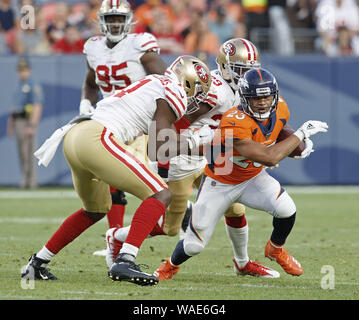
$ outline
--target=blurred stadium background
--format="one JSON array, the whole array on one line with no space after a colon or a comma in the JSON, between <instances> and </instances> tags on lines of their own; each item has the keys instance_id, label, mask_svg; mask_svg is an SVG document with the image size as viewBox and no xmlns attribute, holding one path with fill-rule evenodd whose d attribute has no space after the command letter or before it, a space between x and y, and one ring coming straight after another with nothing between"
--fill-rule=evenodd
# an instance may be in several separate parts
<instances>
[{"instance_id":1,"label":"blurred stadium background","mask_svg":"<svg viewBox=\"0 0 359 320\"><path fill-rule=\"evenodd\" d=\"M290 123L294 129L310 118L328 122L330 129L328 133L314 137L315 151L306 161L284 160L271 174L285 185L350 185L359 184L359 171L357 167L359 156L359 94L358 85L359 63L359 1L353 0L207 0L152 0L130 1L138 21L132 32L151 31L158 39L164 60L169 63L178 55L186 53L196 55L207 61L211 69L216 68L215 57L220 44L233 37L242 37L250 39L260 49L262 66L273 72L279 82L280 92L287 102L291 111ZM83 43L91 36L99 33L96 16L100 0L80 1L76 0L58 1L34 0L0 0L0 148L1 152L0 187L18 186L21 180L20 166L15 141L6 136L6 123L12 102L12 92L17 80L16 66L20 56L27 56L31 63L33 77L42 84L45 96L44 109L37 136L38 146L55 130L77 114L80 100L80 93L86 70L86 59L82 52ZM37 177L39 186L55 185L64 186L72 185L70 172L62 154L58 152L54 160L48 168L38 167ZM27 28L32 22L26 19L30 7L35 14L35 28Z\"/></svg>"}]
</instances>

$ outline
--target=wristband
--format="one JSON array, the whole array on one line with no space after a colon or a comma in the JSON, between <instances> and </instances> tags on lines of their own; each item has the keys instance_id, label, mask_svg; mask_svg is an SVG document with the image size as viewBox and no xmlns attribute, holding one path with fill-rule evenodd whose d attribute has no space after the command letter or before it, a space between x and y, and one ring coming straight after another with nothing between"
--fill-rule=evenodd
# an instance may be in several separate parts
<instances>
[{"instance_id":1,"label":"wristband","mask_svg":"<svg viewBox=\"0 0 359 320\"><path fill-rule=\"evenodd\" d=\"M305 137L305 135L303 131L299 129L293 133L296 137L297 136L300 141L302 141Z\"/></svg>"}]
</instances>

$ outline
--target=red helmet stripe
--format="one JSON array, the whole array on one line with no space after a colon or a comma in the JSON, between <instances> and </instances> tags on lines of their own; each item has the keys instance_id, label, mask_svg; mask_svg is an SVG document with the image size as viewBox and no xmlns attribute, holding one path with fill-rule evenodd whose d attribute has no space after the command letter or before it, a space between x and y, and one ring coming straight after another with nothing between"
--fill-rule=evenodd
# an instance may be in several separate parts
<instances>
[{"instance_id":1,"label":"red helmet stripe","mask_svg":"<svg viewBox=\"0 0 359 320\"><path fill-rule=\"evenodd\" d=\"M248 51L248 60L256 60L256 57L254 45L249 41L245 39L241 39L241 40L245 45Z\"/></svg>"},{"instance_id":2,"label":"red helmet stripe","mask_svg":"<svg viewBox=\"0 0 359 320\"><path fill-rule=\"evenodd\" d=\"M256 60L256 57L255 48L252 42L249 42L251 47L253 51L253 57L254 55L253 60Z\"/></svg>"},{"instance_id":3,"label":"red helmet stripe","mask_svg":"<svg viewBox=\"0 0 359 320\"><path fill-rule=\"evenodd\" d=\"M248 60L251 60L250 53L250 49L248 45L244 39L241 39L241 40L245 45L247 49L248 53Z\"/></svg>"}]
</instances>

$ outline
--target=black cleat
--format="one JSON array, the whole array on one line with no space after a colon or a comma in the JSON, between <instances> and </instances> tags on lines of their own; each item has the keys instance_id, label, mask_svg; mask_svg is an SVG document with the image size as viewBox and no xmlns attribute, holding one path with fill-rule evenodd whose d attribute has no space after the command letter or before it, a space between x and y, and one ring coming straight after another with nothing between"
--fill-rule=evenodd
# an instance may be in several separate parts
<instances>
[{"instance_id":1,"label":"black cleat","mask_svg":"<svg viewBox=\"0 0 359 320\"><path fill-rule=\"evenodd\" d=\"M46 261L36 257L36 254L33 254L30 258L28 264L22 269L21 273L21 277L22 279L31 280L57 280L57 277L50 273L48 269L46 269L46 266L49 261Z\"/></svg>"},{"instance_id":2,"label":"black cleat","mask_svg":"<svg viewBox=\"0 0 359 320\"><path fill-rule=\"evenodd\" d=\"M134 256L127 254L120 254L108 272L108 276L115 281L124 281L131 282L138 285L145 286L152 286L158 284L159 281L158 278L151 274L146 273L141 271L140 267L134 263Z\"/></svg>"}]
</instances>

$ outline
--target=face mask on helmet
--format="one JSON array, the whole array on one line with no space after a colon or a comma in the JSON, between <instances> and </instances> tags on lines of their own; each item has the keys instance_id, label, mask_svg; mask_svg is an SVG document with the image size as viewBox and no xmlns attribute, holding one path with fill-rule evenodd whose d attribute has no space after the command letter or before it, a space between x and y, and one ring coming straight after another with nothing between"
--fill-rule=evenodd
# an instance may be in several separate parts
<instances>
[{"instance_id":1,"label":"face mask on helmet","mask_svg":"<svg viewBox=\"0 0 359 320\"><path fill-rule=\"evenodd\" d=\"M130 32L131 24L132 26L133 13L129 5L126 1L120 1L117 7L112 0L104 0L99 10L98 14L98 18L102 32L106 37L109 41L116 43L122 40Z\"/></svg>"},{"instance_id":2,"label":"face mask on helmet","mask_svg":"<svg viewBox=\"0 0 359 320\"><path fill-rule=\"evenodd\" d=\"M255 69L245 73L242 79L241 78L239 83L243 109L245 113L259 121L264 121L270 118L274 112L278 103L278 86L275 78L267 71L263 69Z\"/></svg>"}]
</instances>

